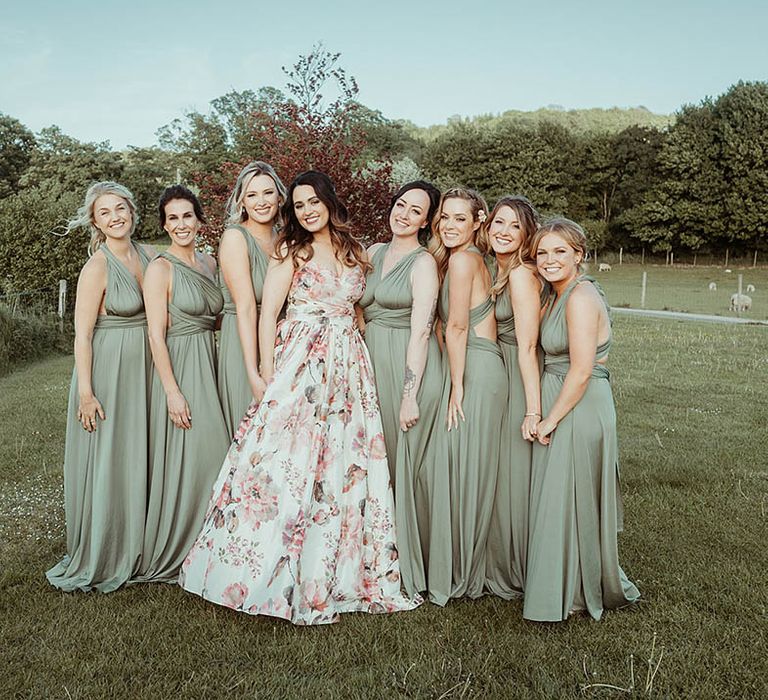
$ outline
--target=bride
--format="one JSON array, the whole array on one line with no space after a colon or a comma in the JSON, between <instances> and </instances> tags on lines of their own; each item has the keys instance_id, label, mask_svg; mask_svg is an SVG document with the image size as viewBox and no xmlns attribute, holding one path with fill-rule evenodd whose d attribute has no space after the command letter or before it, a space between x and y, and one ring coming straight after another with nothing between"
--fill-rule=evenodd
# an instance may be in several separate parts
<instances>
[{"instance_id":1,"label":"bride","mask_svg":"<svg viewBox=\"0 0 768 700\"><path fill-rule=\"evenodd\" d=\"M208 600L250 614L277 616L304 625L335 622L343 612L391 612L416 608L421 599L408 600L401 594L392 500L382 429L370 360L355 322L354 305L364 292L366 272L370 267L361 244L352 236L346 210L327 175L312 170L297 176L288 190L282 230L265 280L259 336L263 376L268 385L261 402L252 404L239 427L216 482L203 527L184 563L180 578L182 587ZM277 326L277 319L287 295L286 318Z\"/></svg>"}]
</instances>

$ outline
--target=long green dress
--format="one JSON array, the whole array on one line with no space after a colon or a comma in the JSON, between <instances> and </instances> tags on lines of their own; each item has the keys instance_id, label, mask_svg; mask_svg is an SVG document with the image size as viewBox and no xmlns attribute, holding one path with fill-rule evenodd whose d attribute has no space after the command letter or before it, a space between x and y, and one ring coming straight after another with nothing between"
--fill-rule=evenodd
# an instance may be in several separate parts
<instances>
[{"instance_id":1,"label":"long green dress","mask_svg":"<svg viewBox=\"0 0 768 700\"><path fill-rule=\"evenodd\" d=\"M218 392L229 436L234 434L253 398L250 383L247 376L237 324L236 308L229 289L226 285L222 271L219 269L219 285L224 301L223 312L219 340L218 367ZM240 225L229 226L241 232L247 246L252 284L258 311L261 304L264 281L268 265L268 258L246 228Z\"/></svg>"},{"instance_id":2,"label":"long green dress","mask_svg":"<svg viewBox=\"0 0 768 700\"><path fill-rule=\"evenodd\" d=\"M416 473L427 451L432 435L442 390L442 374L440 350L434 333L430 336L425 367L417 396L420 420L405 433L399 428L399 414L403 388L407 351L411 333L410 323L413 301L411 278L413 266L420 255L430 255L421 247L404 256L382 279L382 269L388 245L379 248L372 256L373 269L367 276L366 289L359 303L363 309L366 326L365 339L372 361L379 401L391 480L394 490L397 539L403 585L410 597L428 588L415 497Z\"/></svg>"},{"instance_id":3,"label":"long green dress","mask_svg":"<svg viewBox=\"0 0 768 700\"><path fill-rule=\"evenodd\" d=\"M152 376L149 451L150 479L146 526L141 568L137 581L160 581L175 582L184 559L194 542L202 526L212 487L231 442L216 390L216 364L214 334L215 320L223 305L222 295L215 282L167 252L161 256L173 264L172 300L168 305L170 323L165 336L175 379L190 408L192 427L187 430L176 427L168 416L166 394L157 372Z\"/></svg>"},{"instance_id":4,"label":"long green dress","mask_svg":"<svg viewBox=\"0 0 768 700\"><path fill-rule=\"evenodd\" d=\"M596 362L584 396L554 429L549 446L535 445L533 451L527 575L523 617L537 621L562 621L573 611L586 610L594 619L599 619L604 609L618 608L639 599L639 591L627 578L619 564L617 534L622 528L623 515L620 492L615 408L607 368ZM566 308L567 299L580 281L597 285L590 277L581 277L565 290L558 299L553 295L540 327L541 344L545 353L542 383L542 413L547 416L561 390L570 365ZM607 357L611 344L611 337L597 347L596 360Z\"/></svg>"},{"instance_id":5,"label":"long green dress","mask_svg":"<svg viewBox=\"0 0 768 700\"><path fill-rule=\"evenodd\" d=\"M151 364L142 291L134 275L103 244L101 248L107 264L107 281L105 295L106 315L98 316L93 332L91 380L94 394L104 408L106 420L97 419L97 429L91 433L85 432L77 418L79 401L77 371L73 372L68 406L64 468L65 509L68 553L61 562L47 572L49 583L65 591L96 589L101 592L113 591L129 580L139 567L145 521L147 478L148 392ZM144 269L150 259L143 247L133 244Z\"/></svg>"},{"instance_id":6,"label":"long green dress","mask_svg":"<svg viewBox=\"0 0 768 700\"><path fill-rule=\"evenodd\" d=\"M499 439L508 395L506 372L498 343L479 336L475 332L474 328L494 310L494 304L489 295L483 302L469 311L469 326L463 384L464 392L462 407L467 422L459 420L459 427L448 432L445 423L451 391L450 365L447 350L443 357L443 390L435 433L435 460L427 460L424 466L437 472L448 470L450 522L433 523L433 528L449 529L452 549L450 597L480 597L484 593L486 562L486 548L499 466L500 448ZM438 311L444 330L449 317L449 277L445 278L441 289ZM480 255L479 250L473 246L469 250ZM432 481L445 477L441 472ZM490 261L486 259L486 265L491 269Z\"/></svg>"}]
</instances>

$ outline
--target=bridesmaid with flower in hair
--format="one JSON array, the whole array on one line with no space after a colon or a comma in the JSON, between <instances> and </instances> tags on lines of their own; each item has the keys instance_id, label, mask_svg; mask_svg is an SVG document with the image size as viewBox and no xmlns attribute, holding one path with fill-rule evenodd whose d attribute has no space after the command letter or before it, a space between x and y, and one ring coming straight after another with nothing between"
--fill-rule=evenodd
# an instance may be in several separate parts
<instances>
[{"instance_id":1,"label":"bridesmaid with flower in hair","mask_svg":"<svg viewBox=\"0 0 768 700\"><path fill-rule=\"evenodd\" d=\"M438 547L435 551L430 543L429 595L432 601L444 605L449 597L480 597L484 592L486 564L486 544L490 523L499 464L499 436L507 397L507 378L498 342L491 289L494 284L486 239L479 233L489 211L484 200L475 190L454 187L443 194L434 222L430 249L436 260L442 285L438 301L438 312L443 331L445 350L443 361L443 393L433 438L435 444L432 458L425 459L420 471L420 492L426 498L431 520L427 531ZM441 491L444 484L448 485L448 505L444 506ZM449 540L449 556L440 556Z\"/></svg>"}]
</instances>

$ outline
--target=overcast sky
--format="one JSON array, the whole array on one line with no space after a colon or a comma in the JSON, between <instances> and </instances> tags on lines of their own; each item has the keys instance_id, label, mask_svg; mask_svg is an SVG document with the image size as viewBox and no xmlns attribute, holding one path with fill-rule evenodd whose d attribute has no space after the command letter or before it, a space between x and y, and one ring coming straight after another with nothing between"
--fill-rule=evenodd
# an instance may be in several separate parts
<instances>
[{"instance_id":1,"label":"overcast sky","mask_svg":"<svg viewBox=\"0 0 768 700\"><path fill-rule=\"evenodd\" d=\"M13 116L35 131L53 123L82 141L110 141L114 147L153 145L156 130L191 109L207 111L209 101L229 91L285 86L281 66L291 64L320 40L331 51L342 52L341 65L360 82L360 100L390 118L406 118L422 126L441 123L454 114L468 116L511 109L530 110L552 104L571 108L644 106L657 113L672 113L682 105L720 94L738 80L768 80L768 3L742 0L582 1L573 0L441 2L423 0L290 2L166 0L110 3L82 0L49 2L15 0L0 12L0 112Z\"/></svg>"}]
</instances>

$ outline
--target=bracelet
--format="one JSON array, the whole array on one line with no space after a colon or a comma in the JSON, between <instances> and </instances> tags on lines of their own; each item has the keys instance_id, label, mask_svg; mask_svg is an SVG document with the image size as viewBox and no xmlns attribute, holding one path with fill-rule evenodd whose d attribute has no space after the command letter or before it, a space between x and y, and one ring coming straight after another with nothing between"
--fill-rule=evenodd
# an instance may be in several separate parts
<instances>
[{"instance_id":1,"label":"bracelet","mask_svg":"<svg viewBox=\"0 0 768 700\"><path fill-rule=\"evenodd\" d=\"M531 417L535 416L540 418L543 416L539 413L535 413L535 412L533 413L524 413L525 417Z\"/></svg>"}]
</instances>

